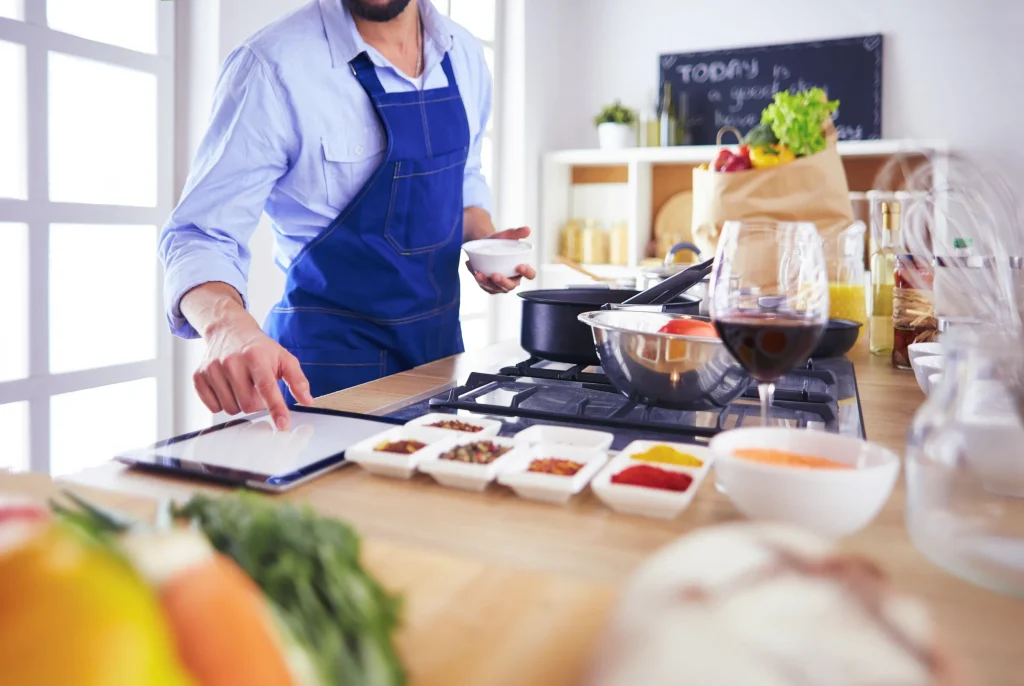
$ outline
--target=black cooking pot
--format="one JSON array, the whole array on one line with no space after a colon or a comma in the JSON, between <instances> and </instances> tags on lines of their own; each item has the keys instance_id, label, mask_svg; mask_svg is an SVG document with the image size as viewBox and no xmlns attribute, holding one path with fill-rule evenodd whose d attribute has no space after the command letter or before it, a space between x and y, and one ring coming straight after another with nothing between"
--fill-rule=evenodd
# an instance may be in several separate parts
<instances>
[{"instance_id":1,"label":"black cooking pot","mask_svg":"<svg viewBox=\"0 0 1024 686\"><path fill-rule=\"evenodd\" d=\"M533 356L549 360L573 364L600 365L591 328L577 319L581 313L618 306L641 307L682 314L699 314L700 299L682 292L697 283L709 272L712 261L708 260L673 276L647 290L576 288L526 291L518 294L523 300L521 346Z\"/></svg>"}]
</instances>

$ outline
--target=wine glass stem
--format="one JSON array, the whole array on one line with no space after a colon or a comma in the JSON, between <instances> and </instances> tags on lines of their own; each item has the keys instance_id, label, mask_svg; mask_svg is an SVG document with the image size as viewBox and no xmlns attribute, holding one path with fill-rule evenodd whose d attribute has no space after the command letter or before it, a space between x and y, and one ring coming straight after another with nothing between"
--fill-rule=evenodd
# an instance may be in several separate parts
<instances>
[{"instance_id":1,"label":"wine glass stem","mask_svg":"<svg viewBox=\"0 0 1024 686\"><path fill-rule=\"evenodd\" d=\"M761 406L761 418L764 426L771 426L769 414L772 401L775 389L774 383L759 383L758 388Z\"/></svg>"}]
</instances>

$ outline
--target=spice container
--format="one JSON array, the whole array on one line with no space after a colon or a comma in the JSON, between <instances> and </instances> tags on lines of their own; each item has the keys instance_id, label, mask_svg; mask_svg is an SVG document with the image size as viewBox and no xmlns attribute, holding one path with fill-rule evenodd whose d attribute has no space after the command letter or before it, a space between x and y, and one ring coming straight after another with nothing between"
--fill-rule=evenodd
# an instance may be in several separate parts
<instances>
[{"instance_id":1,"label":"spice container","mask_svg":"<svg viewBox=\"0 0 1024 686\"><path fill-rule=\"evenodd\" d=\"M627 224L624 222L618 222L611 228L609 239L609 263L613 265L625 266L629 264L629 233Z\"/></svg>"},{"instance_id":2,"label":"spice container","mask_svg":"<svg viewBox=\"0 0 1024 686\"><path fill-rule=\"evenodd\" d=\"M714 454L707 448L691 445L645 441L635 441L628 446L601 471L591 482L591 487L597 497L614 510L623 513L656 518L675 518L690 504L714 460ZM657 451L658 446L664 446L684 455L695 458L703 464L699 467L677 465L665 462L655 462L637 458Z\"/></svg>"},{"instance_id":3,"label":"spice container","mask_svg":"<svg viewBox=\"0 0 1024 686\"><path fill-rule=\"evenodd\" d=\"M448 431L456 434L474 436L478 438L484 438L497 435L501 427L501 421L481 417L440 413L431 413L407 422L406 427L423 427Z\"/></svg>"},{"instance_id":4,"label":"spice container","mask_svg":"<svg viewBox=\"0 0 1024 686\"><path fill-rule=\"evenodd\" d=\"M933 279L933 271L931 265L913 255L901 254L896 257L896 268L894 276L893 315L893 332L892 366L898 369L911 369L908 347L913 343L934 341L937 334L937 326L932 299L931 287Z\"/></svg>"},{"instance_id":5,"label":"spice container","mask_svg":"<svg viewBox=\"0 0 1024 686\"><path fill-rule=\"evenodd\" d=\"M580 493L608 460L606 452L592 448L542 443L521 451L520 455L506 466L498 476L498 482L510 488L522 498L554 503L566 503L576 494Z\"/></svg>"},{"instance_id":6,"label":"spice container","mask_svg":"<svg viewBox=\"0 0 1024 686\"><path fill-rule=\"evenodd\" d=\"M582 245L581 240L582 234L582 230L578 221L574 219L570 219L563 227L560 234L559 251L559 255L576 262L580 262L582 258Z\"/></svg>"},{"instance_id":7,"label":"spice container","mask_svg":"<svg viewBox=\"0 0 1024 686\"><path fill-rule=\"evenodd\" d=\"M609 259L608 240L608 232L597 222L593 220L585 220L581 236L581 245L579 262L587 264L607 264Z\"/></svg>"},{"instance_id":8,"label":"spice container","mask_svg":"<svg viewBox=\"0 0 1024 686\"><path fill-rule=\"evenodd\" d=\"M454 434L443 430L408 425L394 428L366 439L347 449L345 453L346 460L359 464L369 472L376 475L407 479L411 477L420 462L433 457L453 444L457 438ZM393 450L399 447L415 448L418 443L424 446L415 450L398 452Z\"/></svg>"},{"instance_id":9,"label":"spice container","mask_svg":"<svg viewBox=\"0 0 1024 686\"><path fill-rule=\"evenodd\" d=\"M439 483L445 486L475 491L483 491L508 463L512 462L524 452L511 439L500 437L483 438L467 436L460 437L444 451L435 451L429 459L421 461L418 466L419 470L430 475Z\"/></svg>"},{"instance_id":10,"label":"spice container","mask_svg":"<svg viewBox=\"0 0 1024 686\"><path fill-rule=\"evenodd\" d=\"M614 439L614 434L592 430L540 424L536 424L514 435L514 440L518 445L531 446L538 444L553 444L586 448L602 452L607 451Z\"/></svg>"}]
</instances>

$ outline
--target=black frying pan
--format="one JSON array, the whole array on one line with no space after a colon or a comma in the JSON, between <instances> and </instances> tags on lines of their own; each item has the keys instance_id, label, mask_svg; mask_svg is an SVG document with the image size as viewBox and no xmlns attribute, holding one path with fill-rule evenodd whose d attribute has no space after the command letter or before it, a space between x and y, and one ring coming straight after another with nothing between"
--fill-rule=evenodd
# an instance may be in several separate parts
<instances>
[{"instance_id":1,"label":"black frying pan","mask_svg":"<svg viewBox=\"0 0 1024 686\"><path fill-rule=\"evenodd\" d=\"M613 307L656 306L659 310L683 314L698 314L700 299L685 295L685 291L703 279L710 271L712 259L676 274L647 290L576 288L526 291L518 294L523 300L521 346L532 355L549 360L573 364L598 365L599 361L590 327L578 320L581 313Z\"/></svg>"}]
</instances>

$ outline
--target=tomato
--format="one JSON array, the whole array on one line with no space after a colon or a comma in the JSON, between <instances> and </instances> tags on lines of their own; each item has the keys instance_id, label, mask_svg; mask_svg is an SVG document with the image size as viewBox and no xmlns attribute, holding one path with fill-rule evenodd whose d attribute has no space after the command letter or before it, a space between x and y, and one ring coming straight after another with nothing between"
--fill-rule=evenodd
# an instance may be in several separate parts
<instances>
[{"instance_id":1,"label":"tomato","mask_svg":"<svg viewBox=\"0 0 1024 686\"><path fill-rule=\"evenodd\" d=\"M659 329L659 333L665 333L679 335L683 335L707 338L719 338L715 328L712 324L700 320L686 319L672 319Z\"/></svg>"}]
</instances>

